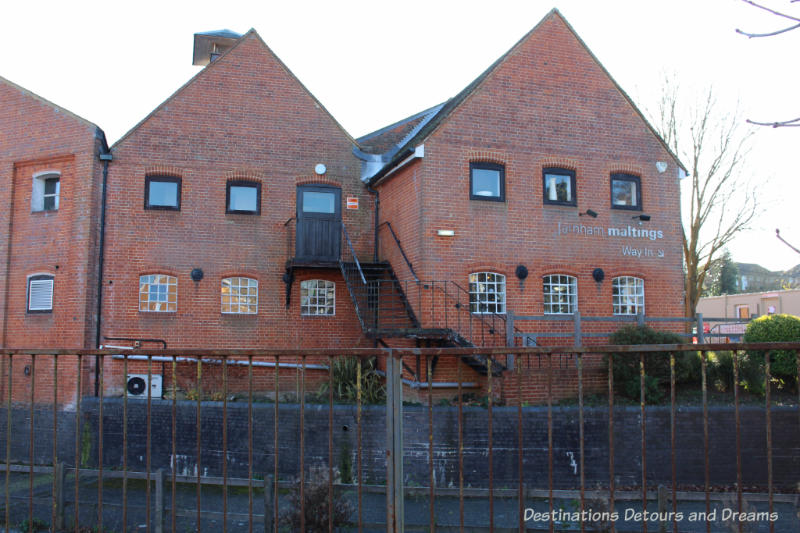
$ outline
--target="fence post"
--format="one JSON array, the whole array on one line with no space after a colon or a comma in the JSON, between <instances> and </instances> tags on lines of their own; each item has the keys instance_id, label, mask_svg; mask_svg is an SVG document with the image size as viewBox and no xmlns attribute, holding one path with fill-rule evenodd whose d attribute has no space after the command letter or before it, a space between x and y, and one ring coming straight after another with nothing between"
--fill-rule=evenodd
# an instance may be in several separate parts
<instances>
[{"instance_id":1,"label":"fence post","mask_svg":"<svg viewBox=\"0 0 800 533\"><path fill-rule=\"evenodd\" d=\"M163 469L158 469L155 474L155 533L163 533L164 527L164 474Z\"/></svg>"},{"instance_id":2,"label":"fence post","mask_svg":"<svg viewBox=\"0 0 800 533\"><path fill-rule=\"evenodd\" d=\"M704 331L704 327L703 314L698 312L696 318L697 340L698 344L705 344Z\"/></svg>"},{"instance_id":3,"label":"fence post","mask_svg":"<svg viewBox=\"0 0 800 533\"><path fill-rule=\"evenodd\" d=\"M54 467L53 475L55 476L56 482L55 489L56 493L55 495L56 517L54 528L56 530L60 530L64 529L64 495L65 475L66 473L63 462L57 462Z\"/></svg>"},{"instance_id":4,"label":"fence post","mask_svg":"<svg viewBox=\"0 0 800 533\"><path fill-rule=\"evenodd\" d=\"M387 387L386 412L387 443L387 532L400 533L404 532L404 505L403 472L402 464L403 460L402 387L402 360L390 351L386 359Z\"/></svg>"},{"instance_id":5,"label":"fence post","mask_svg":"<svg viewBox=\"0 0 800 533\"><path fill-rule=\"evenodd\" d=\"M667 516L667 488L663 485L658 485L658 511L659 515L663 516ZM666 533L667 529L668 521L666 520L661 520L659 528L660 533Z\"/></svg>"},{"instance_id":6,"label":"fence post","mask_svg":"<svg viewBox=\"0 0 800 533\"><path fill-rule=\"evenodd\" d=\"M264 529L265 533L270 533L274 531L274 526L273 522L274 514L273 490L274 486L272 474L264 477Z\"/></svg>"},{"instance_id":7,"label":"fence post","mask_svg":"<svg viewBox=\"0 0 800 533\"><path fill-rule=\"evenodd\" d=\"M514 312L509 310L506 317L506 343L507 347L512 347L515 345L514 332L514 324L515 316Z\"/></svg>"},{"instance_id":8,"label":"fence post","mask_svg":"<svg viewBox=\"0 0 800 533\"><path fill-rule=\"evenodd\" d=\"M506 320L506 346L511 347L515 346L514 329L514 311L507 311ZM506 364L509 370L514 370L515 360L514 354L506 354Z\"/></svg>"},{"instance_id":9,"label":"fence post","mask_svg":"<svg viewBox=\"0 0 800 533\"><path fill-rule=\"evenodd\" d=\"M581 318L580 311L576 310L573 315L574 325L574 344L577 348L577 346L582 346L582 335Z\"/></svg>"}]
</instances>

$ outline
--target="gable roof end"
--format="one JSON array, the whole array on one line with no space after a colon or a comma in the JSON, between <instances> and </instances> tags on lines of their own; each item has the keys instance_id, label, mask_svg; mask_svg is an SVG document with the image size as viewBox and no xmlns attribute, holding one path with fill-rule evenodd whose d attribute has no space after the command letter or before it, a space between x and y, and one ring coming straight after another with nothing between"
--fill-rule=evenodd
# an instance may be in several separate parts
<instances>
[{"instance_id":1,"label":"gable roof end","mask_svg":"<svg viewBox=\"0 0 800 533\"><path fill-rule=\"evenodd\" d=\"M250 38L255 38L285 71L302 89L324 113L328 115L333 122L354 145L358 145L355 140L341 125L322 104L292 72L285 64L262 39L255 29L251 28L248 32L241 36L231 48L223 52L220 56L197 73L154 109L113 144L112 149L123 142L136 131L145 123L185 90L212 69L216 68L245 41Z\"/></svg>"},{"instance_id":2,"label":"gable roof end","mask_svg":"<svg viewBox=\"0 0 800 533\"><path fill-rule=\"evenodd\" d=\"M548 20L553 17L557 17L572 34L608 78L670 155L684 173L688 174L686 168L672 150L645 117L632 100L611 75L563 16L556 7L554 8L504 54L493 63L481 74L454 97L443 104L439 111L417 130L416 134L407 139L404 145L398 147L393 156L385 166L379 170L369 179L368 184L372 186L395 167L403 161L413 147L424 142L450 115L457 108L482 85L485 80L515 51L525 42Z\"/></svg>"}]
</instances>

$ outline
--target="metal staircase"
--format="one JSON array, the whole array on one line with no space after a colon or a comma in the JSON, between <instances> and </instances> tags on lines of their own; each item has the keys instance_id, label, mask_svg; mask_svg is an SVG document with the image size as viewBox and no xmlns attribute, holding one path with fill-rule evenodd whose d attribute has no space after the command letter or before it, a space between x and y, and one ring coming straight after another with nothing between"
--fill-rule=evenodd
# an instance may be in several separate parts
<instances>
[{"instance_id":1,"label":"metal staircase","mask_svg":"<svg viewBox=\"0 0 800 533\"><path fill-rule=\"evenodd\" d=\"M475 345L452 328L422 328L389 262L363 263L356 260L352 262L340 262L341 271L355 307L356 313L366 336L380 341L392 338L414 339L429 346L452 347L474 347ZM487 375L489 357L481 355L471 355L461 358L467 365L483 375ZM506 368L497 361L492 359L491 364L493 375L498 375Z\"/></svg>"}]
</instances>

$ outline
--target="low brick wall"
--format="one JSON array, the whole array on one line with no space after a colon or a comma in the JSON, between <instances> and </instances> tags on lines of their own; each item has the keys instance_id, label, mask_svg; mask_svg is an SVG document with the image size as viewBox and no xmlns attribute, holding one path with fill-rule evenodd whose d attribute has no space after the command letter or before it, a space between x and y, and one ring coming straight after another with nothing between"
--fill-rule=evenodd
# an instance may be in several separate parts
<instances>
[{"instance_id":1,"label":"low brick wall","mask_svg":"<svg viewBox=\"0 0 800 533\"><path fill-rule=\"evenodd\" d=\"M151 468L169 471L173 463L180 474L195 475L197 466L196 403L185 401L176 403L176 455L172 457L172 402L155 399L151 411ZM772 408L774 482L777 487L794 488L800 479L800 419L797 406ZM553 408L553 482L556 489L579 486L579 413L576 407ZM617 407L614 412L614 465L617 487L641 483L641 441L639 407ZM681 407L677 413L676 459L678 484L704 485L702 407ZM495 488L516 486L518 479L517 407L495 407L492 414L493 474ZM546 489L548 482L547 408L527 407L522 409L523 473L526 486ZM709 407L710 463L711 484L732 485L736 479L735 422L733 407ZM463 461L465 486L488 487L488 410L478 407L463 408ZM427 486L429 482L428 414L427 407L404 406L404 477L409 486ZM743 479L744 485L765 485L767 480L765 409L750 406L740 408ZM456 407L434 407L434 476L437 487L458 486L458 416ZM584 459L586 487L609 484L608 409L587 407L584 411ZM671 484L670 437L670 409L663 407L648 407L646 421L647 483ZM385 406L365 406L362 411L362 458L364 483L379 484L385 482ZM207 402L202 405L200 469L203 475L221 475L223 456L223 407L221 402ZM355 478L357 460L356 407L336 404L333 416L334 468ZM279 404L278 460L281 479L299 476L300 407L295 404ZM227 411L228 426L227 447L228 475L235 478L248 476L248 411L246 403L230 402ZM274 403L253 404L253 470L258 477L274 472ZM307 471L328 463L328 405L309 404L305 406L305 464ZM122 420L123 402L118 397L104 400L103 462L106 468L121 468L123 447ZM128 469L144 471L146 463L146 402L128 400ZM99 400L89 397L82 402L83 427L78 437L79 459L87 468L97 465ZM53 435L52 410L35 411L35 462L42 464L52 463ZM12 461L28 462L30 417L27 408L12 410ZM60 461L75 464L75 412L59 413L58 444ZM0 413L0 437L6 438L6 411Z\"/></svg>"}]
</instances>

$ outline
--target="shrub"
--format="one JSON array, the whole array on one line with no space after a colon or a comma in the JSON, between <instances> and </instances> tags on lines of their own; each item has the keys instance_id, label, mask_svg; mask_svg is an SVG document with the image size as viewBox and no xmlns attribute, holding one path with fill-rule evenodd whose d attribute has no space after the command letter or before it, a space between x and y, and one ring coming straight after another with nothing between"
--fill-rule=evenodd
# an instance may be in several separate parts
<instances>
[{"instance_id":1,"label":"shrub","mask_svg":"<svg viewBox=\"0 0 800 533\"><path fill-rule=\"evenodd\" d=\"M632 353L619 353L614 355L613 367L615 388L618 394L637 401L640 399L640 358ZM663 399L662 384L670 381L670 360L668 352L650 352L645 354L645 395L647 403L658 403ZM620 345L667 344L680 344L684 342L683 338L675 333L657 331L647 326L626 325L610 336L610 343ZM699 362L696 353L692 352L676 356L676 381L681 382L694 381L699 375Z\"/></svg>"},{"instance_id":2,"label":"shrub","mask_svg":"<svg viewBox=\"0 0 800 533\"><path fill-rule=\"evenodd\" d=\"M776 314L763 316L752 321L748 325L743 339L745 343L776 342L800 342L800 318L785 314ZM771 375L785 384L795 384L797 380L797 363L795 351L790 350L776 350L771 360ZM748 352L748 357L763 365L764 353L759 351Z\"/></svg>"},{"instance_id":3,"label":"shrub","mask_svg":"<svg viewBox=\"0 0 800 533\"><path fill-rule=\"evenodd\" d=\"M709 386L724 392L732 391L734 382L733 353L728 351L709 352L707 369ZM738 359L739 375L739 385L749 392L763 395L764 390L763 358L761 363L755 358L751 357L747 354L740 354Z\"/></svg>"},{"instance_id":4,"label":"shrub","mask_svg":"<svg viewBox=\"0 0 800 533\"><path fill-rule=\"evenodd\" d=\"M327 474L316 476L316 479L306 481L303 493L304 498L301 498L299 481L290 491L288 498L288 507L279 514L279 526L288 527L290 531L301 531L301 501L303 501L303 509L305 532L310 533L320 533L328 531L330 510L329 501L329 490ZM349 524L349 518L352 513L352 507L342 495L334 491L332 506L334 529Z\"/></svg>"},{"instance_id":5,"label":"shrub","mask_svg":"<svg viewBox=\"0 0 800 533\"><path fill-rule=\"evenodd\" d=\"M338 401L353 402L357 401L358 366L361 365L361 385L362 403L367 404L385 403L386 390L381 377L376 370L376 358L362 360L357 357L337 357L333 361L333 398ZM328 392L330 385L328 380L321 384L318 395L323 401L327 401Z\"/></svg>"}]
</instances>

